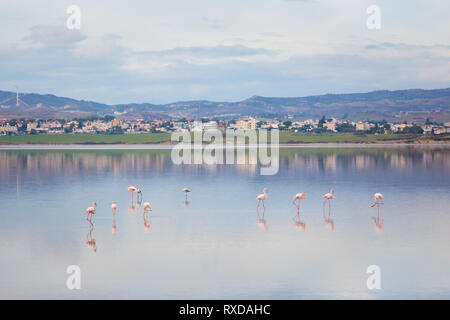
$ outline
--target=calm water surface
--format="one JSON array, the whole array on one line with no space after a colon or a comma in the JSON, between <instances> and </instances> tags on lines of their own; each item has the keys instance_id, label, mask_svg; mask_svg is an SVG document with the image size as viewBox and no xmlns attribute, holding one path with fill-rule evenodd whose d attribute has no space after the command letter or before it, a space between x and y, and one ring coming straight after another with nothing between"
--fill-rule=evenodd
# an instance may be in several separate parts
<instances>
[{"instance_id":1,"label":"calm water surface","mask_svg":"<svg viewBox=\"0 0 450 320\"><path fill-rule=\"evenodd\" d=\"M354 298L359 299L450 298L450 147L393 147L386 148L280 148L280 170L276 176L260 176L258 167L249 165L229 166L173 165L168 150L0 150L0 298L55 298L72 299L91 298L212 299L249 299ZM145 216L142 208L130 202L129 184L143 189L143 201L150 201L154 210ZM66 289L66 267L77 264L81 269L81 290ZM381 290L368 290L366 269L370 264L381 267ZM255 196L265 187L269 188L265 212L257 213ZM377 209L370 207L375 192L382 192L386 198L378 216ZM307 198L302 201L300 216L292 203L292 195L305 190ZM332 188L337 195L324 215L322 196ZM84 211L95 200L98 207L91 226ZM117 201L118 208L114 219L110 206L112 201ZM192 189L186 204L183 186Z\"/></svg>"}]
</instances>

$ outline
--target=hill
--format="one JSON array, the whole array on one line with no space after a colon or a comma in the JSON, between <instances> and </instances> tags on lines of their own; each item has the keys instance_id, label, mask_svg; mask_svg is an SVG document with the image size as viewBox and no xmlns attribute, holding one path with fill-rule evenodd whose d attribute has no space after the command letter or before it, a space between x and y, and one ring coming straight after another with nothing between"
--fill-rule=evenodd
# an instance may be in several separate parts
<instances>
[{"instance_id":1,"label":"hill","mask_svg":"<svg viewBox=\"0 0 450 320\"><path fill-rule=\"evenodd\" d=\"M450 121L450 88L429 90L417 89L390 91L386 90L364 93L342 94L329 94L313 96L288 98L280 97L267 97L255 96L239 102L217 102L204 100L177 102L159 105L150 103L110 105L91 101L79 100L51 95L44 95L29 93L19 95L19 105L16 107L16 94L12 92L0 91L0 118L14 118L41 119L56 118L69 119L79 117L102 116L108 114L116 114L123 118L141 118L145 119L166 118L233 118L247 116L252 116L262 118L284 118L289 115L298 118L318 118L322 116L344 118L355 120L373 119L423 121L427 118L442 121Z\"/></svg>"}]
</instances>

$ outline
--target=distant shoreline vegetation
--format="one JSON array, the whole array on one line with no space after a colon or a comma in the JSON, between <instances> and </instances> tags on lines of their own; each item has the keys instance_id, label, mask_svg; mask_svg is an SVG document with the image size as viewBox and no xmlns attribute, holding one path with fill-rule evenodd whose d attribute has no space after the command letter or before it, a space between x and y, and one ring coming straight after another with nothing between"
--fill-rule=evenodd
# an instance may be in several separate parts
<instances>
[{"instance_id":1,"label":"distant shoreline vegetation","mask_svg":"<svg viewBox=\"0 0 450 320\"><path fill-rule=\"evenodd\" d=\"M0 145L68 145L72 144L87 145L120 144L176 144L171 139L171 133L144 133L140 134L70 134L48 135L0 136ZM414 144L445 143L450 144L450 135L446 134L437 136L431 136L420 134L373 134L339 133L318 134L306 133L280 132L279 138L279 143L283 145L290 144L340 143L383 144Z\"/></svg>"}]
</instances>

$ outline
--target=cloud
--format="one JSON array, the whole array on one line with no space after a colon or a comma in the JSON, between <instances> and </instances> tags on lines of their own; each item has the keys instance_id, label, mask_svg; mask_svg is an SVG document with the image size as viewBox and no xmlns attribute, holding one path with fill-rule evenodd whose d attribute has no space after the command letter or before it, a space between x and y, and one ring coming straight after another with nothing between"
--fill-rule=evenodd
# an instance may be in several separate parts
<instances>
[{"instance_id":1,"label":"cloud","mask_svg":"<svg viewBox=\"0 0 450 320\"><path fill-rule=\"evenodd\" d=\"M218 30L223 28L222 24L220 23L218 19L212 19L205 16L204 15L201 19L201 21L209 27L213 29L214 29Z\"/></svg>"},{"instance_id":2,"label":"cloud","mask_svg":"<svg viewBox=\"0 0 450 320\"><path fill-rule=\"evenodd\" d=\"M375 49L382 50L386 49L401 50L424 49L431 49L429 50L438 49L450 49L450 45L436 44L432 45L412 44L401 43L383 42L384 43L366 45L365 48L370 50Z\"/></svg>"},{"instance_id":3,"label":"cloud","mask_svg":"<svg viewBox=\"0 0 450 320\"><path fill-rule=\"evenodd\" d=\"M207 58L240 57L260 55L271 55L276 54L276 52L262 48L252 48L241 45L220 45L216 46L177 47L168 50L154 51L144 51L136 53L141 56L152 57L170 58L175 57L188 57Z\"/></svg>"},{"instance_id":4,"label":"cloud","mask_svg":"<svg viewBox=\"0 0 450 320\"><path fill-rule=\"evenodd\" d=\"M30 28L30 34L23 39L33 44L38 44L42 46L49 47L70 47L81 41L85 40L87 37L78 30L70 30L64 26L38 25Z\"/></svg>"}]
</instances>

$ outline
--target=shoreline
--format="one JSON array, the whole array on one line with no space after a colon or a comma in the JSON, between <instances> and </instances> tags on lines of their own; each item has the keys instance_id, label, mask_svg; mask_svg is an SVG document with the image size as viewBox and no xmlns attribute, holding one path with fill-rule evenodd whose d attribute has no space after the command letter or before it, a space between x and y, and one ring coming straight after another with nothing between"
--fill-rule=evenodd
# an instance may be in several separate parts
<instances>
[{"instance_id":1,"label":"shoreline","mask_svg":"<svg viewBox=\"0 0 450 320\"><path fill-rule=\"evenodd\" d=\"M65 150L63 149L72 150L146 150L170 150L177 144L167 143L151 143L147 144L131 143L115 143L111 144L105 143L99 143L95 144L91 143L59 144L39 143L27 144L0 144L0 150ZM399 142L395 143L365 142L358 143L352 142L321 142L319 143L280 143L278 148L373 148L420 147L450 147L450 143L411 143ZM221 148L226 149L230 147L245 148L257 148L257 145L226 145ZM207 144L203 144L202 148L208 145ZM270 144L266 147L270 149ZM192 149L196 148L192 145Z\"/></svg>"}]
</instances>

